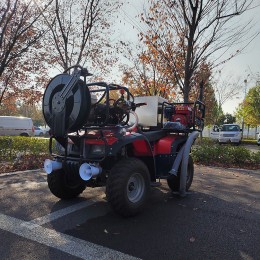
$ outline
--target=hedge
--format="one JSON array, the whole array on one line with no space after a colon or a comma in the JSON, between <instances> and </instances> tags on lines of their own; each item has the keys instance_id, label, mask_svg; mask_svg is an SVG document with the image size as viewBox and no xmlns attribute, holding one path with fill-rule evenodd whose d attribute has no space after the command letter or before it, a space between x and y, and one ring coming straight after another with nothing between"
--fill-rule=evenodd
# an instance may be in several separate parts
<instances>
[{"instance_id":1,"label":"hedge","mask_svg":"<svg viewBox=\"0 0 260 260\"><path fill-rule=\"evenodd\" d=\"M232 166L236 166L244 168L260 169L260 151L254 153L244 147L238 146L224 145L220 145L213 141L209 139L204 139L204 137L202 142L195 142L198 144L192 147L192 155L195 163L215 166L213 165L225 166L229 167ZM48 146L49 144L49 139L28 137L8 137L0 136L0 162L12 162L18 157L22 155L32 155L32 157L43 155L49 156Z\"/></svg>"},{"instance_id":2,"label":"hedge","mask_svg":"<svg viewBox=\"0 0 260 260\"><path fill-rule=\"evenodd\" d=\"M225 145L220 145L207 140L198 145L195 145L192 149L192 154L194 162L206 165L217 165L227 167L235 166L236 167L246 168L259 169L260 167L260 151L253 152L244 147L239 146Z\"/></svg>"},{"instance_id":3,"label":"hedge","mask_svg":"<svg viewBox=\"0 0 260 260\"><path fill-rule=\"evenodd\" d=\"M39 138L30 137L10 136L0 136L0 162L7 161L11 161L20 156L21 155L38 155L49 154L48 146L49 144L49 139Z\"/></svg>"}]
</instances>

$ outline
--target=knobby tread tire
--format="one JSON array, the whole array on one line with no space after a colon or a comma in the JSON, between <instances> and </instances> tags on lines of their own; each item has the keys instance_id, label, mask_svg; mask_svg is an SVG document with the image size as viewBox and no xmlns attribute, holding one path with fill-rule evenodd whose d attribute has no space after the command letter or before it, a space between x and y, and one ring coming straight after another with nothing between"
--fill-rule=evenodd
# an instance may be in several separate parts
<instances>
[{"instance_id":1,"label":"knobby tread tire","mask_svg":"<svg viewBox=\"0 0 260 260\"><path fill-rule=\"evenodd\" d=\"M106 193L108 201L112 209L118 214L124 217L130 217L135 215L142 210L150 190L150 179L149 172L147 167L141 160L134 158L128 158L120 161L112 168L107 180ZM129 200L127 196L127 183L130 178L135 172L141 174L144 180L144 192L142 198L138 202L134 203Z\"/></svg>"},{"instance_id":2,"label":"knobby tread tire","mask_svg":"<svg viewBox=\"0 0 260 260\"><path fill-rule=\"evenodd\" d=\"M53 194L54 195L59 198L62 199L66 200L75 198L85 190L86 186L84 183L78 183L80 184L76 187L74 187L72 188L65 184L65 174L63 170L61 169L62 170L57 170L47 175L47 178L48 186L50 190Z\"/></svg>"}]
</instances>

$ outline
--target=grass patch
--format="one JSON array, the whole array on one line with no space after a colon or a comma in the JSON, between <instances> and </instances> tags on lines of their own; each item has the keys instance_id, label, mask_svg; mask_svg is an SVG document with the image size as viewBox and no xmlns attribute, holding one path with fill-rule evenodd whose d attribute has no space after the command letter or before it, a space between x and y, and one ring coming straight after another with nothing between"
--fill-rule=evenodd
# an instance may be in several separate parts
<instances>
[{"instance_id":1,"label":"grass patch","mask_svg":"<svg viewBox=\"0 0 260 260\"><path fill-rule=\"evenodd\" d=\"M255 139L242 139L241 143L243 144L247 144L256 145L257 144L257 140Z\"/></svg>"}]
</instances>

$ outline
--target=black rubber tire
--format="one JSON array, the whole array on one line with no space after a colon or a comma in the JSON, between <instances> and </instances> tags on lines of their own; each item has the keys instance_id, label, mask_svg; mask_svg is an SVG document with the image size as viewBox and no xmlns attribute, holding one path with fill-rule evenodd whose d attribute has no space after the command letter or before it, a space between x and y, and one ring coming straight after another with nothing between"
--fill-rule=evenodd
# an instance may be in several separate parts
<instances>
[{"instance_id":1,"label":"black rubber tire","mask_svg":"<svg viewBox=\"0 0 260 260\"><path fill-rule=\"evenodd\" d=\"M171 176L167 179L167 183L170 189L175 192L179 191L180 183L180 179L181 167L180 165L177 176L173 175ZM188 163L188 167L186 187L186 191L188 191L192 183L194 174L194 165L193 160L190 154L189 156Z\"/></svg>"},{"instance_id":2,"label":"black rubber tire","mask_svg":"<svg viewBox=\"0 0 260 260\"><path fill-rule=\"evenodd\" d=\"M64 171L61 169L53 172L52 173L47 175L47 178L48 186L51 192L57 197L64 200L71 199L75 198L85 190L86 186L83 182L78 184L78 185L71 187L70 187L66 184Z\"/></svg>"},{"instance_id":3,"label":"black rubber tire","mask_svg":"<svg viewBox=\"0 0 260 260\"><path fill-rule=\"evenodd\" d=\"M30 136L26 133L21 133L20 136L24 137L28 137Z\"/></svg>"},{"instance_id":4,"label":"black rubber tire","mask_svg":"<svg viewBox=\"0 0 260 260\"><path fill-rule=\"evenodd\" d=\"M118 214L124 217L130 217L135 215L142 210L148 196L150 189L150 179L149 172L147 167L141 160L134 158L127 158L120 161L112 168L107 180L106 193L108 201L110 204L112 209Z\"/></svg>"}]
</instances>

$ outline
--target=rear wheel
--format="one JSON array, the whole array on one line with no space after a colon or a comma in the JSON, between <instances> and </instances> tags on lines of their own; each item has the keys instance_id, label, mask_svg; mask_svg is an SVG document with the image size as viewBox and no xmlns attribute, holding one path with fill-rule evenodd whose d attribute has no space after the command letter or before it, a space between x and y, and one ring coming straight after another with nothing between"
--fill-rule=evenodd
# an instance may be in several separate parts
<instances>
[{"instance_id":1,"label":"rear wheel","mask_svg":"<svg viewBox=\"0 0 260 260\"><path fill-rule=\"evenodd\" d=\"M178 171L177 176L173 175L168 178L167 181L168 185L171 190L175 192L179 191L180 186L180 182L181 166L180 166ZM194 165L192 157L189 155L187 171L186 189L186 191L188 191L191 185L193 180L194 170Z\"/></svg>"},{"instance_id":2,"label":"rear wheel","mask_svg":"<svg viewBox=\"0 0 260 260\"><path fill-rule=\"evenodd\" d=\"M66 179L65 171L62 169L54 171L50 174L47 175L47 180L50 191L57 197L61 199L71 199L76 197L84 191L86 187L85 183L81 182L73 183L73 185L70 185Z\"/></svg>"},{"instance_id":3,"label":"rear wheel","mask_svg":"<svg viewBox=\"0 0 260 260\"><path fill-rule=\"evenodd\" d=\"M21 133L20 136L25 137L29 137L28 133Z\"/></svg>"},{"instance_id":4,"label":"rear wheel","mask_svg":"<svg viewBox=\"0 0 260 260\"><path fill-rule=\"evenodd\" d=\"M150 182L149 173L147 168L145 164L141 161L137 159L133 158L128 158L120 161L113 167L108 177L106 189L107 198L113 210L120 215L125 217L134 216L141 210L144 205L148 195L150 188Z\"/></svg>"}]
</instances>

